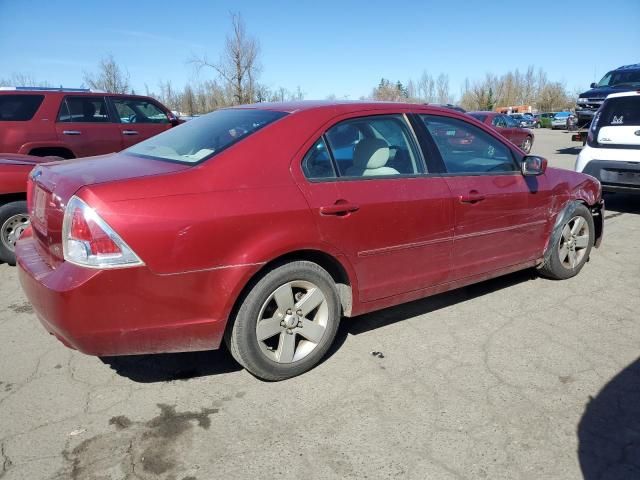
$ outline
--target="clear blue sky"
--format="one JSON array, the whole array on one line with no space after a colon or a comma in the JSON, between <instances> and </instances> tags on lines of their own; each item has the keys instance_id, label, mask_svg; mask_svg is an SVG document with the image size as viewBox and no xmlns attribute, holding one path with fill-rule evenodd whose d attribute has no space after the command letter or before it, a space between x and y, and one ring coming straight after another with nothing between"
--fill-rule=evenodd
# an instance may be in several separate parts
<instances>
[{"instance_id":1,"label":"clear blue sky","mask_svg":"<svg viewBox=\"0 0 640 480\"><path fill-rule=\"evenodd\" d=\"M100 58L110 53L129 71L133 87L142 94L145 84L157 91L159 80L169 80L179 88L196 75L186 60L194 54L217 59L230 25L229 10L241 12L249 32L260 40L263 71L259 80L273 88L281 86L293 91L299 85L309 98L324 98L330 94L353 99L369 94L382 77L405 82L426 70L436 76L441 72L449 74L452 93L457 97L466 76L471 80L482 78L486 72L499 74L518 67L522 72L529 64L544 68L550 80L563 81L570 91L585 87L611 69L623 64L640 62L640 0L577 1L557 0L483 0L397 1L389 0L241 1L189 0L183 1L119 0L0 0L0 78L19 72L56 85L80 86L84 71L94 71ZM202 71L200 79L214 73Z\"/></svg>"}]
</instances>

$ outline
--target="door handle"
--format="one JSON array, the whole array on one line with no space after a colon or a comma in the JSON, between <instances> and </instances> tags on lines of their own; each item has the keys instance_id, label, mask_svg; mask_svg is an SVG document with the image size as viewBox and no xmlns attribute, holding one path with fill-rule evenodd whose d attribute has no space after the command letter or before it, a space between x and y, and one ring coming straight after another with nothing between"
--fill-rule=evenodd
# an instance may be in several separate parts
<instances>
[{"instance_id":1,"label":"door handle","mask_svg":"<svg viewBox=\"0 0 640 480\"><path fill-rule=\"evenodd\" d=\"M479 202L485 199L485 196L481 194L475 190L471 190L468 194L462 195L460 195L459 199L461 203L465 203L474 204Z\"/></svg>"},{"instance_id":2,"label":"door handle","mask_svg":"<svg viewBox=\"0 0 640 480\"><path fill-rule=\"evenodd\" d=\"M81 135L81 131L73 130L63 130L63 134L66 135Z\"/></svg>"},{"instance_id":3,"label":"door handle","mask_svg":"<svg viewBox=\"0 0 640 480\"><path fill-rule=\"evenodd\" d=\"M123 135L138 135L139 133L138 131L130 130L124 130L122 131Z\"/></svg>"},{"instance_id":4,"label":"door handle","mask_svg":"<svg viewBox=\"0 0 640 480\"><path fill-rule=\"evenodd\" d=\"M344 201L338 201L333 205L320 207L320 214L326 216L330 215L341 216L345 216L360 209L360 206Z\"/></svg>"}]
</instances>

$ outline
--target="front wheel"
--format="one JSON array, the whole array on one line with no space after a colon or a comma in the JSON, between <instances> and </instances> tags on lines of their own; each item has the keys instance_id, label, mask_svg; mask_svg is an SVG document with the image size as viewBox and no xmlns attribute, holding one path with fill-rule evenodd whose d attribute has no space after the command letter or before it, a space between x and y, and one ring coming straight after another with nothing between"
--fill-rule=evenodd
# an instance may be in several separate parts
<instances>
[{"instance_id":1,"label":"front wheel","mask_svg":"<svg viewBox=\"0 0 640 480\"><path fill-rule=\"evenodd\" d=\"M566 220L558 226L552 235L550 249L547 253L544 264L540 268L540 273L544 276L554 279L568 279L578 274L588 260L591 249L594 243L595 233L593 218L588 208L581 204L576 206Z\"/></svg>"},{"instance_id":2,"label":"front wheel","mask_svg":"<svg viewBox=\"0 0 640 480\"><path fill-rule=\"evenodd\" d=\"M521 147L524 152L526 153L530 153L532 146L532 138L531 136L527 136L524 140Z\"/></svg>"},{"instance_id":3,"label":"front wheel","mask_svg":"<svg viewBox=\"0 0 640 480\"><path fill-rule=\"evenodd\" d=\"M323 358L335 338L341 315L341 308L334 281L326 271L315 263L304 261L296 261L276 268L261 278L249 292L239 308L233 324L225 338L232 356L255 377L270 381L287 379L310 370Z\"/></svg>"},{"instance_id":4,"label":"front wheel","mask_svg":"<svg viewBox=\"0 0 640 480\"><path fill-rule=\"evenodd\" d=\"M24 201L16 201L4 205L0 207L0 260L14 266L16 261L14 250L16 241L29 225L29 217L27 213L27 203Z\"/></svg>"}]
</instances>

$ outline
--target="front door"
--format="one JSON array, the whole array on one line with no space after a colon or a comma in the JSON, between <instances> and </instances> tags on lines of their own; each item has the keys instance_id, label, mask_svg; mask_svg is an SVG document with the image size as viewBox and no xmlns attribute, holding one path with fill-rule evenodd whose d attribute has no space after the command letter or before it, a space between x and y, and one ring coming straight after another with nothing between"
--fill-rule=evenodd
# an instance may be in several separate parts
<instances>
[{"instance_id":1,"label":"front door","mask_svg":"<svg viewBox=\"0 0 640 480\"><path fill-rule=\"evenodd\" d=\"M382 115L354 118L338 123L315 142L302 161L302 170L305 178L300 183L316 220L321 238L343 254L355 270L358 282L360 299L365 302L408 292L446 282L449 278L453 228L452 202L446 181L441 177L431 177L425 174L425 165L410 128L403 115Z\"/></svg>"},{"instance_id":2,"label":"front door","mask_svg":"<svg viewBox=\"0 0 640 480\"><path fill-rule=\"evenodd\" d=\"M443 116L423 115L421 117L436 145L441 157L445 171L445 177L454 201L455 221L452 274L453 280L487 273L538 258L544 249L548 233L548 214L551 198L544 175L536 177L523 177L511 147L492 135L464 121ZM454 143L448 139L463 136L473 140L464 144ZM436 135L443 130L449 132L449 136Z\"/></svg>"},{"instance_id":3,"label":"front door","mask_svg":"<svg viewBox=\"0 0 640 480\"><path fill-rule=\"evenodd\" d=\"M134 97L108 97L113 105L115 112L121 137L123 148L127 148L141 141L156 135L168 129L172 126L166 113L161 108L151 101L147 99Z\"/></svg>"}]
</instances>

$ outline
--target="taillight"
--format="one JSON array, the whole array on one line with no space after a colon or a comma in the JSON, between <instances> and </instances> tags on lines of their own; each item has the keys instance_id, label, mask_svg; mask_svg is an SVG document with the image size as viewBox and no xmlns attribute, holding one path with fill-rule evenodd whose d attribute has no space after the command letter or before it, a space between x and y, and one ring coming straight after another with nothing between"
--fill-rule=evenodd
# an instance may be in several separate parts
<instances>
[{"instance_id":1,"label":"taillight","mask_svg":"<svg viewBox=\"0 0 640 480\"><path fill-rule=\"evenodd\" d=\"M69 200L64 213L62 236L64 260L78 265L95 268L116 268L143 265L142 261L120 237L95 211L79 198L75 196Z\"/></svg>"}]
</instances>

